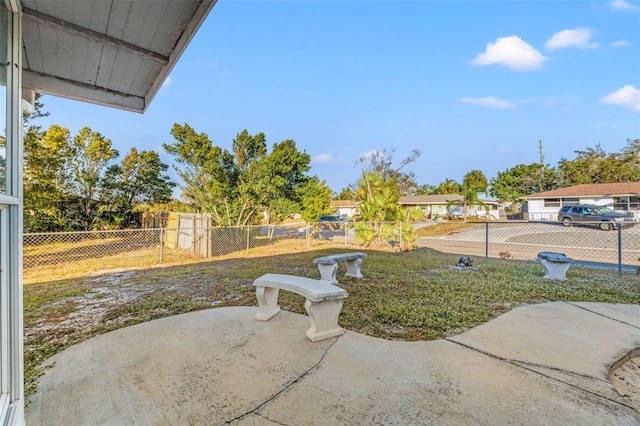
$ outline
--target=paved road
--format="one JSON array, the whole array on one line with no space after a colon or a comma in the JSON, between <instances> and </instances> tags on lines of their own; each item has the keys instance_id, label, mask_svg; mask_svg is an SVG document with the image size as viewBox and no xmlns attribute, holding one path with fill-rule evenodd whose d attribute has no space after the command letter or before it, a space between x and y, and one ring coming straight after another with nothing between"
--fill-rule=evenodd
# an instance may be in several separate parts
<instances>
[{"instance_id":1,"label":"paved road","mask_svg":"<svg viewBox=\"0 0 640 426\"><path fill-rule=\"evenodd\" d=\"M497 258L505 256L514 259L535 259L539 251L553 251L562 252L575 259L595 262L618 263L618 231L604 231L590 227L573 227L567 228L560 225L539 223L489 223L489 231L488 256ZM487 253L485 224L481 224L476 227L462 230L450 235L435 237L423 237L418 240L419 247L428 247L444 252L477 256L483 256ZM640 265L640 227L622 230L622 263L629 265Z\"/></svg>"}]
</instances>

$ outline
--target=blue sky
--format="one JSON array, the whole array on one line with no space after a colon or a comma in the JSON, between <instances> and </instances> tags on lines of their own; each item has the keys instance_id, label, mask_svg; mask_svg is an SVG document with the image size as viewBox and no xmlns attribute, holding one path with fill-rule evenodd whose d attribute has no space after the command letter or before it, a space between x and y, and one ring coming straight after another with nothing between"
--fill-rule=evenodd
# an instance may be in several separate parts
<instances>
[{"instance_id":1,"label":"blue sky","mask_svg":"<svg viewBox=\"0 0 640 426\"><path fill-rule=\"evenodd\" d=\"M418 148L423 155L410 166L419 183L436 185L449 177L458 181L471 169L481 169L489 179L512 166L539 162L538 140L542 140L545 162L555 166L562 157L574 158L574 152L599 143L608 152L621 150L627 139L640 138L640 1L283 1L247 1L219 0L144 115L47 96L41 99L51 116L36 123L45 126L56 123L76 132L85 125L104 134L124 156L131 146L160 152L163 162L172 165L172 158L163 152L162 143L171 143L170 129L174 123L186 123L209 136L215 144L229 149L234 136L245 128L251 133L265 132L269 145L290 138L313 158L311 171L337 192L360 177L361 170L355 161L368 152L392 148L397 162Z\"/></svg>"}]
</instances>

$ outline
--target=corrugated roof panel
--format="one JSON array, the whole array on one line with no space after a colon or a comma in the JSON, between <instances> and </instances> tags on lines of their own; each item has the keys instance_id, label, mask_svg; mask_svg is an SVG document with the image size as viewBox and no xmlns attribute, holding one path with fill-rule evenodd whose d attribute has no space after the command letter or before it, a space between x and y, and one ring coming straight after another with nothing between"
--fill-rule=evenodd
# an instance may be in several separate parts
<instances>
[{"instance_id":1,"label":"corrugated roof panel","mask_svg":"<svg viewBox=\"0 0 640 426\"><path fill-rule=\"evenodd\" d=\"M150 49L168 56L175 47L177 41L181 35L180 28L185 28L188 24L190 20L197 8L197 4L192 4L179 8L173 2L165 11L159 25L157 26L149 43ZM163 33L167 37L162 37Z\"/></svg>"},{"instance_id":2,"label":"corrugated roof panel","mask_svg":"<svg viewBox=\"0 0 640 426\"><path fill-rule=\"evenodd\" d=\"M95 85L97 76L97 70L101 60L103 46L90 40L84 39L80 37L73 37L73 55L64 59L71 64L71 69L68 74L63 74L61 77L65 75L70 75L72 79L86 84Z\"/></svg>"},{"instance_id":3,"label":"corrugated roof panel","mask_svg":"<svg viewBox=\"0 0 640 426\"><path fill-rule=\"evenodd\" d=\"M116 39L122 40L128 20L130 16L130 11L132 6L131 2L125 1L120 2L113 2L110 11L110 18L106 29L105 34Z\"/></svg>"},{"instance_id":4,"label":"corrugated roof panel","mask_svg":"<svg viewBox=\"0 0 640 426\"><path fill-rule=\"evenodd\" d=\"M59 6L59 2L51 1L46 1L22 0L23 7L26 7L51 16L57 16L57 10Z\"/></svg>"},{"instance_id":5,"label":"corrugated roof panel","mask_svg":"<svg viewBox=\"0 0 640 426\"><path fill-rule=\"evenodd\" d=\"M56 76L60 76L58 65L58 57L60 53L58 47L58 32L51 28L43 25L38 25L40 34L39 46L42 52L42 68L34 70L36 71L46 73ZM68 52L69 56L70 58L70 52Z\"/></svg>"},{"instance_id":6,"label":"corrugated roof panel","mask_svg":"<svg viewBox=\"0 0 640 426\"><path fill-rule=\"evenodd\" d=\"M74 40L77 38L68 33L52 31L55 43L55 55L52 55L56 65L55 71L50 72L54 75L59 76L70 76L74 73L73 60L74 57L85 58L87 54L86 45L84 47L80 40ZM43 28L43 32L50 31Z\"/></svg>"},{"instance_id":7,"label":"corrugated roof panel","mask_svg":"<svg viewBox=\"0 0 640 426\"><path fill-rule=\"evenodd\" d=\"M109 81L113 72L113 70L118 52L116 48L109 46L103 46L99 66L99 72L97 73L95 85L102 87L109 87Z\"/></svg>"},{"instance_id":8,"label":"corrugated roof panel","mask_svg":"<svg viewBox=\"0 0 640 426\"><path fill-rule=\"evenodd\" d=\"M23 67L36 71L37 69L41 72L44 68L43 61L43 52L41 44L41 36L38 23L25 21L23 23Z\"/></svg>"}]
</instances>

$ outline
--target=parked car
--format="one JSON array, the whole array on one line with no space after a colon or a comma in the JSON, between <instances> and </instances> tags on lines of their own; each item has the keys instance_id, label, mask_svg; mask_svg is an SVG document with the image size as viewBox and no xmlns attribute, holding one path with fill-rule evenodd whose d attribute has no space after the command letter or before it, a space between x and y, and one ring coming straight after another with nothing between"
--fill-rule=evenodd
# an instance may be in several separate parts
<instances>
[{"instance_id":1,"label":"parked car","mask_svg":"<svg viewBox=\"0 0 640 426\"><path fill-rule=\"evenodd\" d=\"M345 222L349 223L354 221L350 219L345 215L325 215L320 217L318 220L320 222Z\"/></svg>"},{"instance_id":2,"label":"parked car","mask_svg":"<svg viewBox=\"0 0 640 426\"><path fill-rule=\"evenodd\" d=\"M338 230L343 229L343 224L353 223L353 221L349 219L345 216L340 215L322 215L318 220L321 225L321 229Z\"/></svg>"},{"instance_id":3,"label":"parked car","mask_svg":"<svg viewBox=\"0 0 640 426\"><path fill-rule=\"evenodd\" d=\"M340 221L338 216L332 215L325 215L320 217L317 222L338 222Z\"/></svg>"},{"instance_id":4,"label":"parked car","mask_svg":"<svg viewBox=\"0 0 640 426\"><path fill-rule=\"evenodd\" d=\"M557 220L563 223L563 225L568 227L574 224L581 225L594 225L605 231L615 229L619 226L633 226L637 224L637 220L633 214L628 214L618 213L607 207L594 205L568 205L562 207L557 215Z\"/></svg>"}]
</instances>

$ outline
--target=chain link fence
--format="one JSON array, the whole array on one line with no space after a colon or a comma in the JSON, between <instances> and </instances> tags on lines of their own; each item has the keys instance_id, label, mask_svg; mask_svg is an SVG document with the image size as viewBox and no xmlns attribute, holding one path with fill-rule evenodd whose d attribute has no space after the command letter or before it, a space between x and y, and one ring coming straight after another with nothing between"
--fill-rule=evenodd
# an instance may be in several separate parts
<instances>
[{"instance_id":1,"label":"chain link fence","mask_svg":"<svg viewBox=\"0 0 640 426\"><path fill-rule=\"evenodd\" d=\"M640 264L640 226L630 227L622 227L607 231L599 229L599 222L584 222L579 226L565 226L557 222L485 222L487 223L431 224L419 231L422 236L419 240L419 245L444 252L494 258L525 260L537 259L537 253L543 251L560 252L588 266L612 267L622 270L637 271Z\"/></svg>"},{"instance_id":2,"label":"chain link fence","mask_svg":"<svg viewBox=\"0 0 640 426\"><path fill-rule=\"evenodd\" d=\"M621 270L636 270L640 264L640 226L603 231L594 226L564 227L559 223L523 222L441 223L431 222L408 224L395 223L379 224L333 222L311 223L301 222L283 225L235 227L175 228L82 232L24 234L24 282L47 281L70 277L88 275L106 270L196 262L204 258L226 258L271 255L326 248L392 250L399 251L399 247L410 245L456 254L480 257L522 260L534 260L541 251L561 252L574 259L595 266L617 267Z\"/></svg>"}]
</instances>

